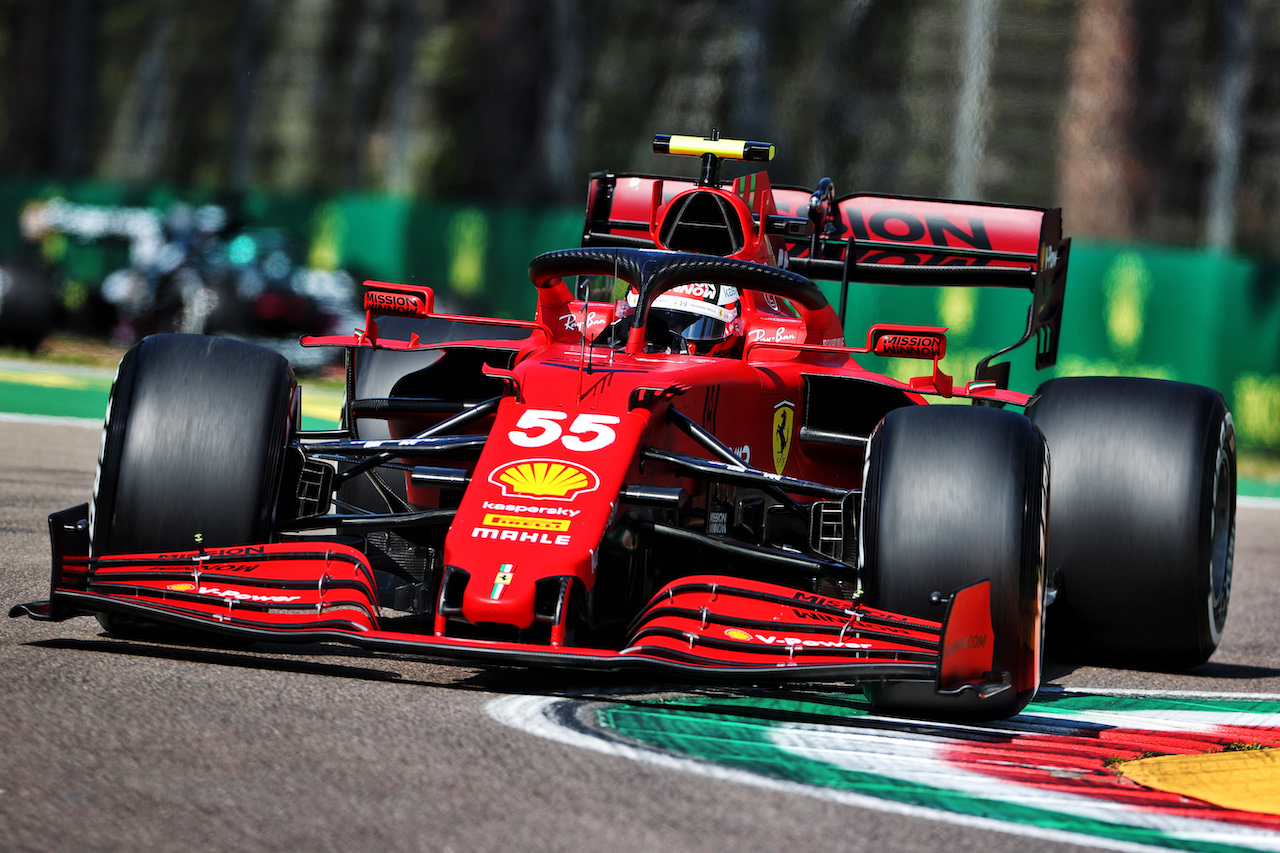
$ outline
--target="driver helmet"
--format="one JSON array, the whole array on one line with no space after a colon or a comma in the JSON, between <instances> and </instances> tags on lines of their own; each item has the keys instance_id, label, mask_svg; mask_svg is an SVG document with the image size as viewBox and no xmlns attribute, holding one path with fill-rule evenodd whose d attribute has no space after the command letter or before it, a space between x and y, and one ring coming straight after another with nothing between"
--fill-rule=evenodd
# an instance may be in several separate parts
<instances>
[{"instance_id":1,"label":"driver helmet","mask_svg":"<svg viewBox=\"0 0 1280 853\"><path fill-rule=\"evenodd\" d=\"M649 330L659 330L664 324L669 336L669 342L654 341L673 352L685 352L696 355L721 355L732 349L740 337L740 295L736 287L709 282L694 282L675 287L658 296L652 304L647 324ZM628 305L633 309L638 301L638 294L632 289L627 296Z\"/></svg>"}]
</instances>

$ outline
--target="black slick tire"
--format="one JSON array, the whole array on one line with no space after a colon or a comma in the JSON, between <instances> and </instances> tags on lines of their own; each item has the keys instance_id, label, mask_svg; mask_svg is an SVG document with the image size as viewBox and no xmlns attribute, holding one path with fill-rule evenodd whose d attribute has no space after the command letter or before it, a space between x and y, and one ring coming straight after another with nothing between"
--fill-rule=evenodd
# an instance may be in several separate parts
<instances>
[{"instance_id":1,"label":"black slick tire","mask_svg":"<svg viewBox=\"0 0 1280 853\"><path fill-rule=\"evenodd\" d=\"M1236 448L1232 418L1220 393L1202 386L1152 379L1117 377L1071 377L1042 383L1026 413L1046 435L1053 461L1054 500L1050 517L1049 568L1059 588L1048 618L1049 655L1057 659L1169 669L1191 667L1206 662L1221 640L1230 597L1236 506Z\"/></svg>"},{"instance_id":2,"label":"black slick tire","mask_svg":"<svg viewBox=\"0 0 1280 853\"><path fill-rule=\"evenodd\" d=\"M1013 689L984 699L971 690L957 695L939 695L931 682L875 682L863 686L877 712L955 720L997 719L1015 715L1033 697L1039 685L1045 586L1044 565L1049 476L1044 439L1032 423L1020 414L988 407L925 406L892 410L871 435L867 457L861 525L861 568L865 601L877 608L942 621L943 610L929 601L932 593L950 594L956 588L987 579L991 581L991 611L994 638L993 671L1008 673Z\"/></svg>"},{"instance_id":3,"label":"black slick tire","mask_svg":"<svg viewBox=\"0 0 1280 853\"><path fill-rule=\"evenodd\" d=\"M282 462L290 431L296 381L287 360L273 352L234 340L190 335L153 335L136 344L123 358L110 396L91 511L91 555L194 549L197 533L207 548L263 541L269 536Z\"/></svg>"},{"instance_id":4,"label":"black slick tire","mask_svg":"<svg viewBox=\"0 0 1280 853\"><path fill-rule=\"evenodd\" d=\"M286 359L276 353L238 341L203 336L162 334L144 338L123 357L110 395L90 513L90 556L195 550L198 534L205 549L268 541L287 444L293 431L296 379ZM108 629L123 634L131 622L116 617L100 619Z\"/></svg>"}]
</instances>

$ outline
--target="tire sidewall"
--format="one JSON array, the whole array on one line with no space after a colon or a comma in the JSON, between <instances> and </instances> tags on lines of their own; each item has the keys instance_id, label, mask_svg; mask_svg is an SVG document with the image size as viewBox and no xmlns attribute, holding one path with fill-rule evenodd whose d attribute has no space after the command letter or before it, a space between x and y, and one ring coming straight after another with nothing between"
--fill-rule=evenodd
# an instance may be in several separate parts
<instances>
[{"instance_id":1,"label":"tire sidewall","mask_svg":"<svg viewBox=\"0 0 1280 853\"><path fill-rule=\"evenodd\" d=\"M194 549L194 535L207 525L209 548L269 539L286 450L295 429L296 381L287 362L276 353L233 340L190 335L153 335L136 344L122 361L109 397L90 512L91 556L119 553Z\"/></svg>"}]
</instances>

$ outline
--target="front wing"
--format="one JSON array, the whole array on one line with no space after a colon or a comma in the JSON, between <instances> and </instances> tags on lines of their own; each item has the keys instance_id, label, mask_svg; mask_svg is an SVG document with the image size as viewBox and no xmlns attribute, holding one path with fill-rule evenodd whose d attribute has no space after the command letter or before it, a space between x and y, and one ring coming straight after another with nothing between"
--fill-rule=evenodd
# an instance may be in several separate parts
<instances>
[{"instance_id":1,"label":"front wing","mask_svg":"<svg viewBox=\"0 0 1280 853\"><path fill-rule=\"evenodd\" d=\"M51 622L90 614L117 614L169 626L263 642L338 642L372 650L483 661L597 670L642 669L675 676L724 681L926 681L945 694L972 691L987 697L1009 689L1005 679L991 671L993 643L987 581L953 592L943 622L908 617L784 586L719 575L683 577L661 590L631 624L626 648L616 649L471 639L382 629L374 574L362 552L340 543L304 540L181 553L124 555L89 559L83 505L50 516L53 559L50 600L14 607L9 614Z\"/></svg>"}]
</instances>

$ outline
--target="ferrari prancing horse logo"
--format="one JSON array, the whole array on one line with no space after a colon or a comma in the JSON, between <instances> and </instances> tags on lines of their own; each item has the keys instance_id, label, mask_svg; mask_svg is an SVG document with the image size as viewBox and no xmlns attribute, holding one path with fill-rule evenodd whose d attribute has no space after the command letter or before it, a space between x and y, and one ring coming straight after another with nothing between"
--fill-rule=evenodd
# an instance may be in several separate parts
<instances>
[{"instance_id":1,"label":"ferrari prancing horse logo","mask_svg":"<svg viewBox=\"0 0 1280 853\"><path fill-rule=\"evenodd\" d=\"M515 565L511 564L502 564L495 576L494 583L490 596L490 600L499 600L505 590L513 581Z\"/></svg>"},{"instance_id":2,"label":"ferrari prancing horse logo","mask_svg":"<svg viewBox=\"0 0 1280 853\"><path fill-rule=\"evenodd\" d=\"M788 401L784 401L775 406L773 420L772 441L773 459L776 473L781 475L787 462L792 442L792 436L794 416L794 405Z\"/></svg>"}]
</instances>

